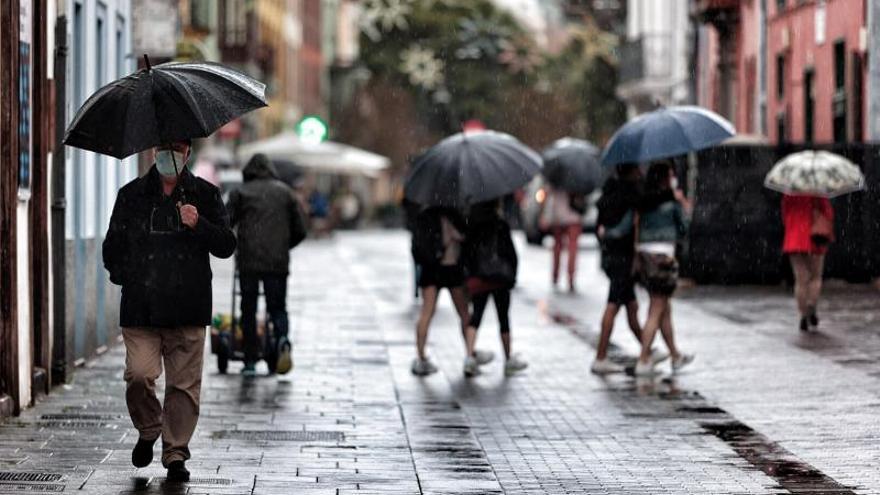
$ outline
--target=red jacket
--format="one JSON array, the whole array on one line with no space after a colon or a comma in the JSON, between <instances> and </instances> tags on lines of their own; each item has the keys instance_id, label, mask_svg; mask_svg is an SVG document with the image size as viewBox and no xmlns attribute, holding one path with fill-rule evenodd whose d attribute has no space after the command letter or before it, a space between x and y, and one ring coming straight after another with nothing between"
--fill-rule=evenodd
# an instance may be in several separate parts
<instances>
[{"instance_id":1,"label":"red jacket","mask_svg":"<svg viewBox=\"0 0 880 495\"><path fill-rule=\"evenodd\" d=\"M800 253L823 254L827 251L827 247L821 247L814 244L811 238L814 210L818 210L821 214L832 221L834 217L834 212L829 199L804 196L796 196L784 195L782 201L782 215L785 232L783 246L783 252L787 254L792 253Z\"/></svg>"}]
</instances>

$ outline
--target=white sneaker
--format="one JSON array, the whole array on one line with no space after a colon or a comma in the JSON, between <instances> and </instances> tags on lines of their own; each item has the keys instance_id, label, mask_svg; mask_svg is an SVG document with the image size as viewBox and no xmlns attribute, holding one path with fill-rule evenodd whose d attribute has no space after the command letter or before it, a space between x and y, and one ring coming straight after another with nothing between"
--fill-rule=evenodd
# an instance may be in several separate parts
<instances>
[{"instance_id":1,"label":"white sneaker","mask_svg":"<svg viewBox=\"0 0 880 495\"><path fill-rule=\"evenodd\" d=\"M616 363L612 362L608 358L600 360L596 359L591 366L590 371L595 374L599 375L603 375L617 373L621 373L625 371L624 367Z\"/></svg>"},{"instance_id":2,"label":"white sneaker","mask_svg":"<svg viewBox=\"0 0 880 495\"><path fill-rule=\"evenodd\" d=\"M421 359L417 357L412 362L411 371L414 375L421 376L426 376L434 373L438 371L437 367L427 358Z\"/></svg>"},{"instance_id":3,"label":"white sneaker","mask_svg":"<svg viewBox=\"0 0 880 495\"><path fill-rule=\"evenodd\" d=\"M652 363L642 363L641 361L637 361L634 372L636 376L644 377L653 376L657 373Z\"/></svg>"},{"instance_id":4,"label":"white sneaker","mask_svg":"<svg viewBox=\"0 0 880 495\"><path fill-rule=\"evenodd\" d=\"M529 364L521 358L518 354L515 354L506 360L504 369L505 375L510 376L515 374L527 368Z\"/></svg>"},{"instance_id":5,"label":"white sneaker","mask_svg":"<svg viewBox=\"0 0 880 495\"><path fill-rule=\"evenodd\" d=\"M654 365L656 365L664 361L670 357L669 353L663 351L659 349L653 349L651 353L651 360Z\"/></svg>"},{"instance_id":6,"label":"white sneaker","mask_svg":"<svg viewBox=\"0 0 880 495\"><path fill-rule=\"evenodd\" d=\"M490 363L494 358L494 352L490 351L478 350L474 350L474 357L476 360L477 364L481 366Z\"/></svg>"},{"instance_id":7,"label":"white sneaker","mask_svg":"<svg viewBox=\"0 0 880 495\"><path fill-rule=\"evenodd\" d=\"M471 356L465 357L464 366L464 375L467 377L473 377L480 374L479 364L476 358Z\"/></svg>"},{"instance_id":8,"label":"white sneaker","mask_svg":"<svg viewBox=\"0 0 880 495\"><path fill-rule=\"evenodd\" d=\"M672 368L673 372L678 372L682 368L693 362L695 358L695 354L682 354L677 358L672 361Z\"/></svg>"}]
</instances>

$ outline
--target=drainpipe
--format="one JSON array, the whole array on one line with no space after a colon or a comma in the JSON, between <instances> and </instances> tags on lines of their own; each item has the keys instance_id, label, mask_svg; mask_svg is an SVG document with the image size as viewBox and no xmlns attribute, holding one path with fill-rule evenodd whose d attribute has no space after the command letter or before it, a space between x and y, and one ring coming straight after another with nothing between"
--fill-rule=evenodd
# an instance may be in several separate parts
<instances>
[{"instance_id":1,"label":"drainpipe","mask_svg":"<svg viewBox=\"0 0 880 495\"><path fill-rule=\"evenodd\" d=\"M51 184L52 199L51 204L53 303L53 347L51 383L65 383L68 373L66 331L66 237L65 214L66 207L65 158L66 154L63 142L66 124L66 99L67 29L66 16L61 15L57 19L55 30L54 74L55 92L55 139L53 157Z\"/></svg>"},{"instance_id":2,"label":"drainpipe","mask_svg":"<svg viewBox=\"0 0 880 495\"><path fill-rule=\"evenodd\" d=\"M868 139L871 143L880 141L880 34L880 0L867 0L867 37L868 41L867 45L868 61L867 101L869 102L868 115Z\"/></svg>"}]
</instances>

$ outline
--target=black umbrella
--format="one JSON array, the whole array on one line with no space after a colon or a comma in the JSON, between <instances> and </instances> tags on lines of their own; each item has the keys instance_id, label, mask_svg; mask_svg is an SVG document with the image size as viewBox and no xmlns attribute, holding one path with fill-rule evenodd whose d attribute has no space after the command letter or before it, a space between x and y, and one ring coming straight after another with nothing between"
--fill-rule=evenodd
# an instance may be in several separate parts
<instances>
[{"instance_id":1,"label":"black umbrella","mask_svg":"<svg viewBox=\"0 0 880 495\"><path fill-rule=\"evenodd\" d=\"M158 145L207 136L226 123L247 112L267 105L265 97L265 85L237 71L219 64L206 62L188 63L168 63L151 67L145 55L147 67L102 87L82 105L67 130L64 144L122 159L133 154Z\"/></svg>"},{"instance_id":2,"label":"black umbrella","mask_svg":"<svg viewBox=\"0 0 880 495\"><path fill-rule=\"evenodd\" d=\"M569 138L561 138L543 151L544 165L543 174L549 183L556 188L579 194L589 194L602 184L604 173L600 161L600 150L592 144L584 140Z\"/></svg>"},{"instance_id":3,"label":"black umbrella","mask_svg":"<svg viewBox=\"0 0 880 495\"><path fill-rule=\"evenodd\" d=\"M410 200L423 205L458 207L465 207L509 194L523 186L541 170L541 160L539 155L512 136L494 131L463 132L448 137L413 160L413 167L405 186L405 195Z\"/></svg>"},{"instance_id":4,"label":"black umbrella","mask_svg":"<svg viewBox=\"0 0 880 495\"><path fill-rule=\"evenodd\" d=\"M276 170L279 180L294 188L296 182L303 176L303 171L301 167L294 162L287 160L271 160Z\"/></svg>"}]
</instances>

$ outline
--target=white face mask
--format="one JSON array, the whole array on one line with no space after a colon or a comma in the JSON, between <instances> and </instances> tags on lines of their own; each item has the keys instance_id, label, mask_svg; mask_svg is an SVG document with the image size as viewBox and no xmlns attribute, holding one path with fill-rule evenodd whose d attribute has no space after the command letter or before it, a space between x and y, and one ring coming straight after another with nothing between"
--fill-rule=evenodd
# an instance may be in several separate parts
<instances>
[{"instance_id":1,"label":"white face mask","mask_svg":"<svg viewBox=\"0 0 880 495\"><path fill-rule=\"evenodd\" d=\"M670 186L672 190L677 190L679 185L677 177L673 176L670 180Z\"/></svg>"},{"instance_id":2,"label":"white face mask","mask_svg":"<svg viewBox=\"0 0 880 495\"><path fill-rule=\"evenodd\" d=\"M175 176L181 171L185 165L185 153L169 150L161 150L156 153L155 163L159 173L164 176ZM175 167L175 161L176 163L176 170Z\"/></svg>"}]
</instances>

